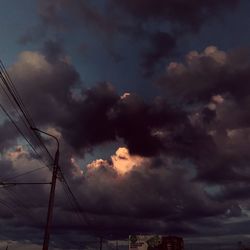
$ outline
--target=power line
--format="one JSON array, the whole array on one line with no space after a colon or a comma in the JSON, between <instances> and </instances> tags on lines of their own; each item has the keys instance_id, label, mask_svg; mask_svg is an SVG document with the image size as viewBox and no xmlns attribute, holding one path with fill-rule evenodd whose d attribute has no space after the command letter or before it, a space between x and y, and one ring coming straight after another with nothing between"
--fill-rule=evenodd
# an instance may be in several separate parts
<instances>
[{"instance_id":1,"label":"power line","mask_svg":"<svg viewBox=\"0 0 250 250\"><path fill-rule=\"evenodd\" d=\"M50 164L47 164L43 159L43 158L37 150L36 147L40 148L41 149L45 147L45 145L41 146L41 138L38 134L33 131L31 131L30 126L35 124L34 123L33 121L30 122L31 117L29 113L25 107L10 77L1 60L0 61L0 77L4 85L4 86L0 83L1 87L8 99L13 108L16 112L19 118L23 123L28 133L31 135L32 141L29 139L17 124L15 121L3 106L4 105L0 104L3 111L18 131L25 140L29 145L41 161L49 168L51 168ZM34 146L32 140L33 141L35 140L33 139L38 140ZM52 160L53 158L49 153L49 156ZM7 90L3 87L6 86ZM48 152L47 148L46 147L46 152Z\"/></svg>"},{"instance_id":2,"label":"power line","mask_svg":"<svg viewBox=\"0 0 250 250\"><path fill-rule=\"evenodd\" d=\"M16 107L15 103L12 99L10 95L10 93L8 93L8 87L7 90L4 88L8 86L8 83L5 77L4 78L5 74L4 75L3 70L1 64L0 65L0 77L2 81L2 83L4 83L4 85L2 84L0 84L2 89L4 93L7 97L10 103L13 108L13 111L16 111L16 113L19 119L24 125L27 131L31 136L32 137L34 137L33 132L32 134L27 123L24 117L22 117L22 115L18 109L18 107ZM39 148L39 144L35 144L38 145Z\"/></svg>"},{"instance_id":3,"label":"power line","mask_svg":"<svg viewBox=\"0 0 250 250\"><path fill-rule=\"evenodd\" d=\"M30 208L25 204L23 202L20 198L20 195L16 193L13 189L3 189L9 194L9 198L11 202L15 205L18 210L19 207L19 210L22 214L26 216L33 221L36 221L37 223L37 219L36 216L34 216Z\"/></svg>"},{"instance_id":4,"label":"power line","mask_svg":"<svg viewBox=\"0 0 250 250\"><path fill-rule=\"evenodd\" d=\"M87 225L89 224L85 216L84 215L83 217L81 212L75 204L73 200L72 201L72 197L68 190L66 186L63 182L61 182L66 196L66 200L67 199L77 218L79 218L83 223L83 224Z\"/></svg>"},{"instance_id":5,"label":"power line","mask_svg":"<svg viewBox=\"0 0 250 250\"><path fill-rule=\"evenodd\" d=\"M38 140L38 144L36 144L40 147L42 146L44 150L45 150L52 162L53 162L53 158L45 145L42 140L40 135L34 131L29 128L33 127L37 127L36 126L29 113L22 100L9 75L2 62L0 60L0 67L1 71L0 72L0 76L4 85L8 91L7 95L8 99L11 99L9 94L10 94L13 99L13 100L11 100L12 104L14 100L14 103L18 106L17 107L23 116L23 118L21 118L22 121L24 117L24 123L29 133L34 136ZM4 88L4 92L6 93L6 91Z\"/></svg>"},{"instance_id":6,"label":"power line","mask_svg":"<svg viewBox=\"0 0 250 250\"><path fill-rule=\"evenodd\" d=\"M19 174L15 176L7 177L3 177L3 182L4 182L18 178L29 174L33 173L42 169L44 169L47 167L42 167L32 170Z\"/></svg>"},{"instance_id":7,"label":"power line","mask_svg":"<svg viewBox=\"0 0 250 250\"><path fill-rule=\"evenodd\" d=\"M12 209L8 204L8 202L7 204L4 200L0 200L0 204L6 207L10 210L13 215L14 215L14 213Z\"/></svg>"},{"instance_id":8,"label":"power line","mask_svg":"<svg viewBox=\"0 0 250 250\"><path fill-rule=\"evenodd\" d=\"M0 102L0 107L5 114L16 129L28 144L37 156L39 161L46 165L49 169L50 168L48 164L44 161L42 157L35 148L23 132L18 126L16 123L7 111L2 105Z\"/></svg>"},{"instance_id":9,"label":"power line","mask_svg":"<svg viewBox=\"0 0 250 250\"><path fill-rule=\"evenodd\" d=\"M29 145L35 153L36 154L39 156L40 156L36 149L34 147L23 132L22 131L17 125L15 121L12 118L7 111L2 105L1 103L0 106L2 110L6 115L13 125L25 140Z\"/></svg>"},{"instance_id":10,"label":"power line","mask_svg":"<svg viewBox=\"0 0 250 250\"><path fill-rule=\"evenodd\" d=\"M40 135L35 131L31 128L36 128L35 122L32 119L30 114L24 104L16 88L2 62L0 60L0 76L4 85L6 89L2 87L8 98L12 104L15 103L14 107L17 112L20 116L21 120L25 120L24 121L25 126L30 133L36 137L37 141L37 146L42 147L52 162L53 158L48 149L44 143ZM83 214L83 210L74 193L71 189L61 169L59 167L59 171L58 175L59 179L62 183L65 192L69 199L71 203L75 208L75 212L84 219L84 220L89 227L91 225L87 219L85 214ZM15 122L1 104L1 108L13 124L18 131L28 143L36 154L40 155L35 148Z\"/></svg>"},{"instance_id":11,"label":"power line","mask_svg":"<svg viewBox=\"0 0 250 250\"><path fill-rule=\"evenodd\" d=\"M78 200L71 189L61 169L62 168L59 168L59 172L61 176L62 180L62 182L65 186L65 191L69 193L71 197L73 202L75 205L78 215L80 215L83 219L85 222L87 226L91 227L91 225L86 216L84 212L83 214L83 210L79 202L78 201Z\"/></svg>"}]
</instances>

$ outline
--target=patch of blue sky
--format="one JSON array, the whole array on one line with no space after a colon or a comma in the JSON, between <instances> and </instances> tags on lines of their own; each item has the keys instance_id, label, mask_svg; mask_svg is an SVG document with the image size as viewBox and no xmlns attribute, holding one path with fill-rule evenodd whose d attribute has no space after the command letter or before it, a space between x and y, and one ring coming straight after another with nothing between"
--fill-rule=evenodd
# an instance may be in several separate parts
<instances>
[{"instance_id":1,"label":"patch of blue sky","mask_svg":"<svg viewBox=\"0 0 250 250\"><path fill-rule=\"evenodd\" d=\"M79 165L82 170L84 170L88 164L98 159L109 160L111 156L115 154L116 150L120 147L124 147L125 146L123 142L121 141L114 141L116 142L111 142L102 144L95 147L90 151L85 153L84 158L81 159L77 158L75 159L77 164Z\"/></svg>"},{"instance_id":2,"label":"patch of blue sky","mask_svg":"<svg viewBox=\"0 0 250 250\"><path fill-rule=\"evenodd\" d=\"M90 33L83 29L78 31L77 37L75 34L76 31L71 31L68 35L64 37L66 52L68 51L71 56L74 65L80 74L83 81L87 86L91 86L97 82L106 81L113 83L120 93L131 91L132 92L147 92L148 84L144 84L146 80L142 78L140 71L140 67L138 63L138 59L141 48L139 44L131 44L130 38L122 36L110 43L113 44L108 46L109 42L106 43L98 37L100 35ZM121 60L117 63L112 54L117 54L114 56L121 57ZM81 45L85 46L84 51L79 52ZM72 37L74 37L74 41L72 41ZM79 47L79 50L74 49ZM112 39L111 37L106 39ZM150 89L149 94L152 90Z\"/></svg>"},{"instance_id":3,"label":"patch of blue sky","mask_svg":"<svg viewBox=\"0 0 250 250\"><path fill-rule=\"evenodd\" d=\"M0 57L7 66L11 64L15 61L16 57L21 51L26 47L18 43L19 38L26 32L27 28L27 22L31 26L37 22L37 15L36 17L37 9L37 2L32 0L21 0L23 1L15 0L10 1L6 0L1 0L0 17L0 24L1 22L0 29L1 34L0 45ZM29 46L29 50L30 48L33 46Z\"/></svg>"},{"instance_id":4,"label":"patch of blue sky","mask_svg":"<svg viewBox=\"0 0 250 250\"><path fill-rule=\"evenodd\" d=\"M221 18L220 16L220 22L218 22L218 19L211 20L204 25L199 33L195 35L190 35L180 41L179 46L181 50L181 54L185 54L191 50L196 50L201 51L206 47L210 45L216 46L220 49L225 50L229 50L233 48L245 47L249 47L250 41L250 17L249 13L250 5L250 1L246 0L242 0L237 8L231 11L225 12Z\"/></svg>"}]
</instances>

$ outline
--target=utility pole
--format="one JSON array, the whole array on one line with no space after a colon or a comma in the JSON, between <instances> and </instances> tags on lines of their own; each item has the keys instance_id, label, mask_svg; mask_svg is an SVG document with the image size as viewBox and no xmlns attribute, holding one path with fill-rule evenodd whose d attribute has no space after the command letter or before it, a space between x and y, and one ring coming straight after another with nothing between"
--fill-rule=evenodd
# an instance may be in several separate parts
<instances>
[{"instance_id":1,"label":"utility pole","mask_svg":"<svg viewBox=\"0 0 250 250\"><path fill-rule=\"evenodd\" d=\"M54 159L53 170L51 185L49 201L48 207L47 218L46 226L44 235L43 250L48 250L50 237L51 227L53 215L54 202L55 196L56 181L58 173L59 167L59 142L57 138L55 136L40 130L36 128L30 128L33 130L47 135L55 139L57 143L57 148Z\"/></svg>"},{"instance_id":2,"label":"utility pole","mask_svg":"<svg viewBox=\"0 0 250 250\"><path fill-rule=\"evenodd\" d=\"M100 250L102 250L103 241L103 237L101 235L100 240Z\"/></svg>"},{"instance_id":3,"label":"utility pole","mask_svg":"<svg viewBox=\"0 0 250 250\"><path fill-rule=\"evenodd\" d=\"M54 205L55 193L56 183L59 167L59 142L57 138L55 136L40 130L36 128L31 128L32 130L37 131L40 133L46 134L56 140L57 144L57 149L54 158L53 169L52 178L51 182L0 182L0 187L3 186L3 187L21 185L37 185L50 184L51 186L49 200L46 225L44 235L43 250L48 250L50 237L51 227L52 222ZM8 249L8 245L7 244L6 250Z\"/></svg>"}]
</instances>

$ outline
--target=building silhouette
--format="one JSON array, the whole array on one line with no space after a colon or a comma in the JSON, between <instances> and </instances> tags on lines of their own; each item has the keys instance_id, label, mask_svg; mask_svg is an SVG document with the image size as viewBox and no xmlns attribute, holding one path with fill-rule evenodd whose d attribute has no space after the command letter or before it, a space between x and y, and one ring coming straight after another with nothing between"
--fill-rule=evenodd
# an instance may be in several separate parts
<instances>
[{"instance_id":1,"label":"building silhouette","mask_svg":"<svg viewBox=\"0 0 250 250\"><path fill-rule=\"evenodd\" d=\"M165 250L183 250L184 248L184 243L182 238L181 237L173 236L163 236L162 239L162 244L161 242L162 248L160 249Z\"/></svg>"},{"instance_id":2,"label":"building silhouette","mask_svg":"<svg viewBox=\"0 0 250 250\"><path fill-rule=\"evenodd\" d=\"M131 235L129 239L130 243L129 246L129 250L183 250L184 248L184 243L183 238L175 236L154 235Z\"/></svg>"}]
</instances>

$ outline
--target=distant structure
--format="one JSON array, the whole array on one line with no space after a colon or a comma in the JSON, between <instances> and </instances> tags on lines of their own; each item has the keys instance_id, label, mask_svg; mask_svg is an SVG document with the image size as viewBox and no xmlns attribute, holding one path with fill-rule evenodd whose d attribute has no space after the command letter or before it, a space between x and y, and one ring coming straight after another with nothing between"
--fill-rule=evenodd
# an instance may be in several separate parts
<instances>
[{"instance_id":1,"label":"distant structure","mask_svg":"<svg viewBox=\"0 0 250 250\"><path fill-rule=\"evenodd\" d=\"M131 235L129 238L129 250L183 250L184 248L184 242L182 238L181 237L173 236L153 235Z\"/></svg>"},{"instance_id":2,"label":"distant structure","mask_svg":"<svg viewBox=\"0 0 250 250\"><path fill-rule=\"evenodd\" d=\"M165 236L167 237L162 237L161 249L164 250L183 250L184 248L184 243L182 238L181 237L173 236Z\"/></svg>"},{"instance_id":3,"label":"distant structure","mask_svg":"<svg viewBox=\"0 0 250 250\"><path fill-rule=\"evenodd\" d=\"M242 242L240 240L238 243L238 250L250 250L250 247L248 247L244 246Z\"/></svg>"}]
</instances>

